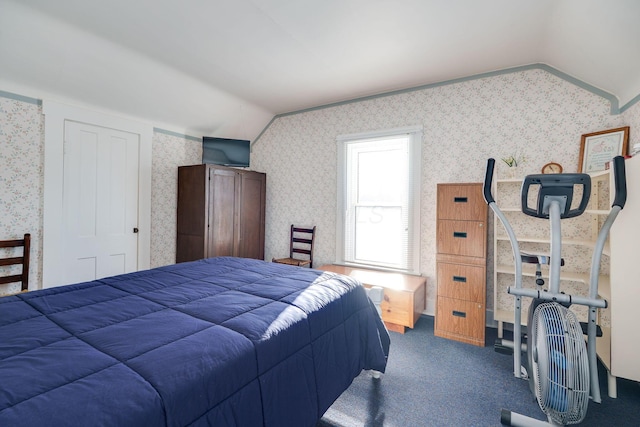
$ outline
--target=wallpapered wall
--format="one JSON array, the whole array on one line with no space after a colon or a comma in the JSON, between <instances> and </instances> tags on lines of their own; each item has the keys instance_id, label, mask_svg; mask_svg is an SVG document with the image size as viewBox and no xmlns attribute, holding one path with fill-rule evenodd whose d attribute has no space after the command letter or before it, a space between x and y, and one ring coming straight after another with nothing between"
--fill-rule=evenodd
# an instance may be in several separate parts
<instances>
[{"instance_id":1,"label":"wallpapered wall","mask_svg":"<svg viewBox=\"0 0 640 427\"><path fill-rule=\"evenodd\" d=\"M631 145L640 140L640 103L618 116L610 115L608 101L542 70L530 70L395 95L282 117L273 123L254 146L252 154L252 169L267 172L266 260L288 252L288 232L290 223L318 225L315 254L317 265L334 262L336 218L336 135L407 126L420 125L424 127L422 171L421 272L428 278L428 299L432 302L435 295L435 193L437 182L478 182L482 180L486 158L506 156L516 152L526 155L525 172L537 172L544 163L551 160L562 162L566 171L576 171L581 134L624 125L631 126ZM42 244L44 116L38 103L0 97L0 239L15 238L27 232L32 233L31 289L41 287ZM200 142L155 131L153 139L151 267L174 263L175 256L176 167L180 165L200 163ZM492 291L490 282L488 292L489 307ZM489 265L493 265L491 247ZM0 294L10 291L5 287Z\"/></svg>"},{"instance_id":2,"label":"wallpapered wall","mask_svg":"<svg viewBox=\"0 0 640 427\"><path fill-rule=\"evenodd\" d=\"M629 149L631 150L634 144L640 144L640 102L638 102L622 115L623 119L622 121L624 126L630 126L629 139Z\"/></svg>"},{"instance_id":3,"label":"wallpapered wall","mask_svg":"<svg viewBox=\"0 0 640 427\"><path fill-rule=\"evenodd\" d=\"M177 223L176 219L177 201L177 166L197 164L202 162L202 149L201 142L161 133L155 131L152 144L152 193L151 204L152 208L151 219L151 268L175 263Z\"/></svg>"},{"instance_id":4,"label":"wallpapered wall","mask_svg":"<svg viewBox=\"0 0 640 427\"><path fill-rule=\"evenodd\" d=\"M41 278L42 222L44 181L44 119L41 113L41 107L35 104L0 97L0 240L21 238L25 233L31 233L31 261L29 275L30 289L40 288ZM0 286L0 295L9 292L16 292L20 290L20 283Z\"/></svg>"},{"instance_id":5,"label":"wallpapered wall","mask_svg":"<svg viewBox=\"0 0 640 427\"><path fill-rule=\"evenodd\" d=\"M631 124L638 124L640 108L636 107L623 115L611 116L609 101L543 70L534 69L501 75L304 112L278 118L254 145L252 155L252 167L267 173L266 257L280 256L288 252L288 230L291 223L317 226L317 245L314 252L317 266L335 261L336 244L337 142L337 135L416 125L424 126L421 193L421 274L427 277L428 312L433 313L435 295L436 211L436 184L450 182L482 182L487 157L501 158L516 153L525 155L524 173L538 173L545 162L554 161L560 162L568 173L577 170L581 134ZM493 250L489 247L487 304L492 307Z\"/></svg>"}]
</instances>

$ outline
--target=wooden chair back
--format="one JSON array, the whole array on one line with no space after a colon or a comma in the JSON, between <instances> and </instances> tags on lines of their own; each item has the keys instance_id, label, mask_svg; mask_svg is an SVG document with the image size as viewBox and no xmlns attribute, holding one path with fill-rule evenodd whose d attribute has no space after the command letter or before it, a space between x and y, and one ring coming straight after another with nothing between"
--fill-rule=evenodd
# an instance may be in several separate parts
<instances>
[{"instance_id":1,"label":"wooden chair back","mask_svg":"<svg viewBox=\"0 0 640 427\"><path fill-rule=\"evenodd\" d=\"M290 254L290 258L301 258L296 255L302 255L308 257L310 266L312 267L313 259L313 247L316 227L310 228L296 227L292 225L291 228Z\"/></svg>"},{"instance_id":2,"label":"wooden chair back","mask_svg":"<svg viewBox=\"0 0 640 427\"><path fill-rule=\"evenodd\" d=\"M11 253L9 257L0 258L0 267L7 267L15 265L21 265L22 269L20 274L15 274L0 276L0 285L18 282L21 282L21 291L24 292L28 290L29 269L30 249L30 244L31 238L30 234L25 234L23 239L6 240L0 241L0 248L8 248L10 249L22 247L22 256L15 256L15 253Z\"/></svg>"},{"instance_id":3,"label":"wooden chair back","mask_svg":"<svg viewBox=\"0 0 640 427\"><path fill-rule=\"evenodd\" d=\"M306 266L313 267L313 250L316 227L314 226L311 228L294 226L292 223L290 230L290 253L288 258L271 259L273 262L299 266Z\"/></svg>"}]
</instances>

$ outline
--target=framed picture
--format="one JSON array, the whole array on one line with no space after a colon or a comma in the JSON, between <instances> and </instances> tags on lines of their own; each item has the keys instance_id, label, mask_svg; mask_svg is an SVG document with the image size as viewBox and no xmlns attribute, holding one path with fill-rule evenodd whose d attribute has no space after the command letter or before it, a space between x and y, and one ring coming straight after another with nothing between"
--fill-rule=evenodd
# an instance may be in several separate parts
<instances>
[{"instance_id":1,"label":"framed picture","mask_svg":"<svg viewBox=\"0 0 640 427\"><path fill-rule=\"evenodd\" d=\"M629 126L582 135L581 139L579 167L578 172L587 173L605 170L608 162L614 157L620 155L626 155L627 151L629 134Z\"/></svg>"}]
</instances>

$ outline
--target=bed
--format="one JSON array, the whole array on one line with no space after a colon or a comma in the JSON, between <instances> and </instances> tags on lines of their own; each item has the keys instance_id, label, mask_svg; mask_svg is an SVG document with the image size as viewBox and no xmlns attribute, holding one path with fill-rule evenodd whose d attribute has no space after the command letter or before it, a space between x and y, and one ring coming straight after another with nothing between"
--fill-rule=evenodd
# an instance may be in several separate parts
<instances>
[{"instance_id":1,"label":"bed","mask_svg":"<svg viewBox=\"0 0 640 427\"><path fill-rule=\"evenodd\" d=\"M249 259L221 257L174 265L67 286L0 298L0 426L80 425L149 426L312 426L364 368L384 372L389 348L389 336L362 285L347 276Z\"/></svg>"}]
</instances>

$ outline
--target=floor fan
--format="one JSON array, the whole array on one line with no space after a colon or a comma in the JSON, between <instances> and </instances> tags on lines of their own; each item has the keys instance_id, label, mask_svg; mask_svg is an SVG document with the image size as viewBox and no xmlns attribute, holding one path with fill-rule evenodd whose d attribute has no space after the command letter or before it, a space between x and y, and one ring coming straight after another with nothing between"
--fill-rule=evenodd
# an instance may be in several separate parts
<instances>
[{"instance_id":1,"label":"floor fan","mask_svg":"<svg viewBox=\"0 0 640 427\"><path fill-rule=\"evenodd\" d=\"M531 377L535 384L537 400L541 408L552 422L563 425L580 423L586 415L589 399L590 383L588 357L582 329L578 320L572 311L557 303L545 303L539 305L534 311L531 335L533 358Z\"/></svg>"}]
</instances>

